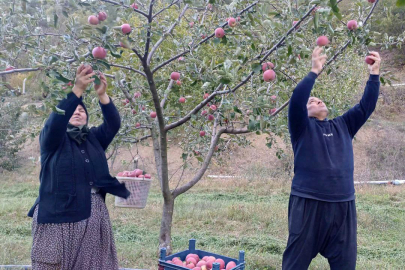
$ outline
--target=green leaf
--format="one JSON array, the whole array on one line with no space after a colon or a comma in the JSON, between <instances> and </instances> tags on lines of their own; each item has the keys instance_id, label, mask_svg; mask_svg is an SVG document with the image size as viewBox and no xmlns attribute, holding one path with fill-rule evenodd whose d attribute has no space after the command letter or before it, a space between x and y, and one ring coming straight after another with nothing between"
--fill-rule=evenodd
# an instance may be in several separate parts
<instances>
[{"instance_id":1,"label":"green leaf","mask_svg":"<svg viewBox=\"0 0 405 270\"><path fill-rule=\"evenodd\" d=\"M97 64L101 64L105 66L109 71L111 67L110 67L109 63L105 62L107 61L97 60Z\"/></svg>"},{"instance_id":2,"label":"green leaf","mask_svg":"<svg viewBox=\"0 0 405 270\"><path fill-rule=\"evenodd\" d=\"M396 5L398 7L400 7L405 6L405 0L397 0Z\"/></svg>"},{"instance_id":3,"label":"green leaf","mask_svg":"<svg viewBox=\"0 0 405 270\"><path fill-rule=\"evenodd\" d=\"M188 154L186 153L182 153L182 159L185 161L187 158Z\"/></svg>"},{"instance_id":4,"label":"green leaf","mask_svg":"<svg viewBox=\"0 0 405 270\"><path fill-rule=\"evenodd\" d=\"M50 65L55 62L59 60L59 58L53 55L49 57L49 65Z\"/></svg>"},{"instance_id":5,"label":"green leaf","mask_svg":"<svg viewBox=\"0 0 405 270\"><path fill-rule=\"evenodd\" d=\"M288 51L287 56L290 56L292 54L292 50L293 50L291 45L288 46Z\"/></svg>"},{"instance_id":6,"label":"green leaf","mask_svg":"<svg viewBox=\"0 0 405 270\"><path fill-rule=\"evenodd\" d=\"M93 75L95 76L91 77L95 79L94 82L97 86L98 85L102 82L101 81L97 75Z\"/></svg>"},{"instance_id":7,"label":"green leaf","mask_svg":"<svg viewBox=\"0 0 405 270\"><path fill-rule=\"evenodd\" d=\"M242 111L236 106L234 106L234 111L240 114L242 114Z\"/></svg>"},{"instance_id":8,"label":"green leaf","mask_svg":"<svg viewBox=\"0 0 405 270\"><path fill-rule=\"evenodd\" d=\"M50 73L50 75L56 79L61 81L65 83L69 83L71 80L66 78L58 72L54 70L51 70Z\"/></svg>"},{"instance_id":9,"label":"green leaf","mask_svg":"<svg viewBox=\"0 0 405 270\"><path fill-rule=\"evenodd\" d=\"M199 162L203 162L203 158L199 156L197 157L196 157Z\"/></svg>"},{"instance_id":10,"label":"green leaf","mask_svg":"<svg viewBox=\"0 0 405 270\"><path fill-rule=\"evenodd\" d=\"M318 34L319 24L319 12L316 12L314 18L314 24L315 30Z\"/></svg>"},{"instance_id":11,"label":"green leaf","mask_svg":"<svg viewBox=\"0 0 405 270\"><path fill-rule=\"evenodd\" d=\"M225 77L221 77L220 82L223 84L229 84L231 81L229 78Z\"/></svg>"},{"instance_id":12,"label":"green leaf","mask_svg":"<svg viewBox=\"0 0 405 270\"><path fill-rule=\"evenodd\" d=\"M97 30L103 34L105 34L107 32L108 28L107 26L103 26L102 28L96 28Z\"/></svg>"},{"instance_id":13,"label":"green leaf","mask_svg":"<svg viewBox=\"0 0 405 270\"><path fill-rule=\"evenodd\" d=\"M261 70L261 64L259 63L254 63L253 65L252 63L252 68L255 73L259 73Z\"/></svg>"},{"instance_id":14,"label":"green leaf","mask_svg":"<svg viewBox=\"0 0 405 270\"><path fill-rule=\"evenodd\" d=\"M59 108L56 106L55 106L52 108L55 113L56 111L56 113L61 115L65 115L65 110L63 110Z\"/></svg>"},{"instance_id":15,"label":"green leaf","mask_svg":"<svg viewBox=\"0 0 405 270\"><path fill-rule=\"evenodd\" d=\"M54 26L56 29L58 21L58 16L55 12L54 17Z\"/></svg>"},{"instance_id":16,"label":"green leaf","mask_svg":"<svg viewBox=\"0 0 405 270\"><path fill-rule=\"evenodd\" d=\"M68 17L68 13L64 10L63 9L62 14L66 17Z\"/></svg>"},{"instance_id":17,"label":"green leaf","mask_svg":"<svg viewBox=\"0 0 405 270\"><path fill-rule=\"evenodd\" d=\"M266 146L269 148L270 148L272 147L272 143L270 142L265 144L267 145Z\"/></svg>"},{"instance_id":18,"label":"green leaf","mask_svg":"<svg viewBox=\"0 0 405 270\"><path fill-rule=\"evenodd\" d=\"M121 54L118 54L114 52L111 50L110 51L111 55L116 58L121 58Z\"/></svg>"}]
</instances>

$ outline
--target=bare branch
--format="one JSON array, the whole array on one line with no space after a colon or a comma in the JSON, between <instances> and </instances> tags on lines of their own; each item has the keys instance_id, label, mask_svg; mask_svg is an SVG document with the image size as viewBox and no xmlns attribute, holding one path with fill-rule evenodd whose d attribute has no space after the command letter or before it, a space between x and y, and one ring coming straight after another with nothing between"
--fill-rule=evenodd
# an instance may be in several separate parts
<instances>
[{"instance_id":1,"label":"bare branch","mask_svg":"<svg viewBox=\"0 0 405 270\"><path fill-rule=\"evenodd\" d=\"M138 143L142 141L152 137L152 135L147 135L145 136L144 136L140 138L122 138L122 141L127 142L134 143Z\"/></svg>"},{"instance_id":2,"label":"bare branch","mask_svg":"<svg viewBox=\"0 0 405 270\"><path fill-rule=\"evenodd\" d=\"M121 68L125 69L130 70L143 76L146 78L146 74L141 71L128 66L125 66L111 63L110 66L118 67Z\"/></svg>"},{"instance_id":3,"label":"bare branch","mask_svg":"<svg viewBox=\"0 0 405 270\"><path fill-rule=\"evenodd\" d=\"M134 10L136 12L143 15L143 16L148 17L148 15L144 12L143 12L138 9L133 9L132 7L116 2L109 0L101 0L101 1L109 3L115 5L121 6L126 8L130 8Z\"/></svg>"},{"instance_id":4,"label":"bare branch","mask_svg":"<svg viewBox=\"0 0 405 270\"><path fill-rule=\"evenodd\" d=\"M152 16L153 10L154 0L151 0L149 9L149 13L147 17L148 19L148 24L147 35L145 47L144 58L143 58L144 60L148 59L149 49L151 41L151 24L153 19Z\"/></svg>"},{"instance_id":5,"label":"bare branch","mask_svg":"<svg viewBox=\"0 0 405 270\"><path fill-rule=\"evenodd\" d=\"M186 4L179 16L178 18L171 26L161 37L156 43L153 47L147 58L147 65L149 65L153 56L157 49L160 45L166 38L169 34L170 35L173 30L175 26L181 22L181 18L183 17L185 13L188 8L188 4Z\"/></svg>"},{"instance_id":6,"label":"bare branch","mask_svg":"<svg viewBox=\"0 0 405 270\"><path fill-rule=\"evenodd\" d=\"M7 71L2 71L1 70L0 75L4 75L9 74L16 73L29 72L42 70L42 68L23 68L19 69L15 69Z\"/></svg>"},{"instance_id":7,"label":"bare branch","mask_svg":"<svg viewBox=\"0 0 405 270\"><path fill-rule=\"evenodd\" d=\"M178 0L174 1L172 1L172 3L158 12L154 15L151 17L154 18L164 11L164 10L168 9L175 4L176 4L180 1Z\"/></svg>"},{"instance_id":8,"label":"bare branch","mask_svg":"<svg viewBox=\"0 0 405 270\"><path fill-rule=\"evenodd\" d=\"M160 105L162 109L163 110L165 103L172 87L174 82L174 80L170 80L170 82L165 92L163 100L162 100Z\"/></svg>"}]
</instances>

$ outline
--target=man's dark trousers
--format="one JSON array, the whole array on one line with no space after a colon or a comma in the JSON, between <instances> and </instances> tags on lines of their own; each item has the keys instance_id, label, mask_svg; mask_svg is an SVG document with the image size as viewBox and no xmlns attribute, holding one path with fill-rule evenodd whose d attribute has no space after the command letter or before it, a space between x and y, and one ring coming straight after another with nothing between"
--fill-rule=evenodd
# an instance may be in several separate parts
<instances>
[{"instance_id":1,"label":"man's dark trousers","mask_svg":"<svg viewBox=\"0 0 405 270\"><path fill-rule=\"evenodd\" d=\"M328 259L331 270L354 270L356 265L357 247L357 220L355 204L354 200L343 202L329 202L305 198L297 196L291 195L289 201L288 216L289 236L286 249L283 255L282 270L307 270L312 260L319 253Z\"/></svg>"}]
</instances>

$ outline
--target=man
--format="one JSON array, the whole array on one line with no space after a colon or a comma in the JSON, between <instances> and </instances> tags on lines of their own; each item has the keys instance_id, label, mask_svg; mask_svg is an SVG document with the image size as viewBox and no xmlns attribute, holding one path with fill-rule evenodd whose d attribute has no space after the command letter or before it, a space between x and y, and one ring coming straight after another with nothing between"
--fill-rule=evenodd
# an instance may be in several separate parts
<instances>
[{"instance_id":1,"label":"man","mask_svg":"<svg viewBox=\"0 0 405 270\"><path fill-rule=\"evenodd\" d=\"M315 47L312 56L312 70L296 87L291 97L288 116L291 139L294 155L294 175L288 209L289 231L288 243L283 256L282 270L293 270L308 269L312 260L319 253L327 258L332 270L354 270L356 265L357 247L357 219L356 215L353 174L354 167L352 139L375 109L379 93L379 71L381 59L377 52L370 52L374 64L368 66L370 74L363 96L360 102L341 116L331 120L327 118L328 110L323 101L318 98L309 96L314 83L326 60L326 55L322 54L322 47Z\"/></svg>"}]
</instances>

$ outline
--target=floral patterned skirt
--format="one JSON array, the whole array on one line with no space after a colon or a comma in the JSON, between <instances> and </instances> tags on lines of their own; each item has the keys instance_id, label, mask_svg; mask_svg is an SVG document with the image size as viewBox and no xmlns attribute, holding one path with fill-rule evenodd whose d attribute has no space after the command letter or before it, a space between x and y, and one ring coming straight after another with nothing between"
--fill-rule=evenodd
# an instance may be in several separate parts
<instances>
[{"instance_id":1,"label":"floral patterned skirt","mask_svg":"<svg viewBox=\"0 0 405 270\"><path fill-rule=\"evenodd\" d=\"M37 224L38 206L36 207L33 218L32 229L33 242L31 256L33 270L84 270L88 269L111 270L118 270L118 262L115 244L110 220L107 208L100 194L92 194L91 216L87 219L78 222L70 223L61 223Z\"/></svg>"}]
</instances>

